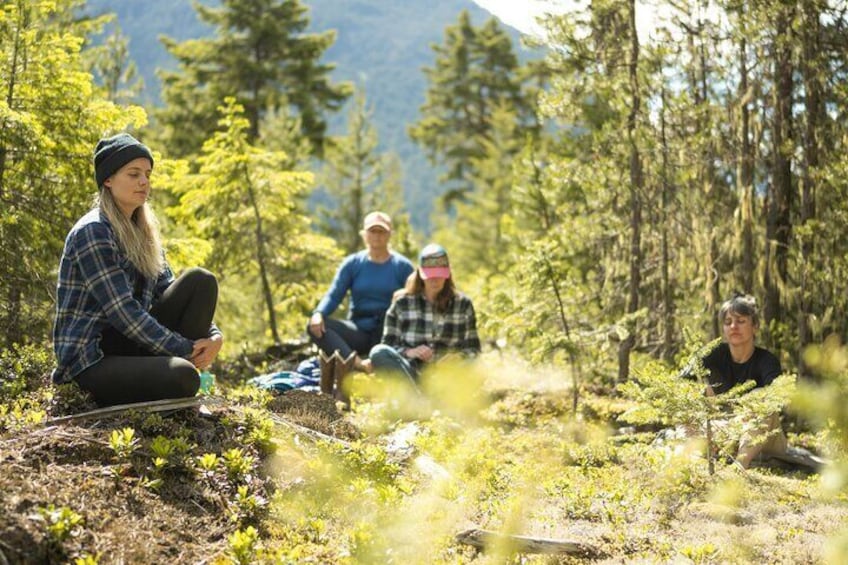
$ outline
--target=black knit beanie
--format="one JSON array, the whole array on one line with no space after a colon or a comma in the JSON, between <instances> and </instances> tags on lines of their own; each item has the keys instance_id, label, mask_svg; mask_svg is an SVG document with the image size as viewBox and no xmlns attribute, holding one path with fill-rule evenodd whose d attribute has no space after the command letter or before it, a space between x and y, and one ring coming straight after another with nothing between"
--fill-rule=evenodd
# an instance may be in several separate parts
<instances>
[{"instance_id":1,"label":"black knit beanie","mask_svg":"<svg viewBox=\"0 0 848 565\"><path fill-rule=\"evenodd\" d=\"M101 187L105 181L127 163L137 158L143 157L149 159L153 166L153 157L148 147L141 143L132 136L126 133L121 133L110 137L101 139L96 146L94 154L94 161L97 186Z\"/></svg>"}]
</instances>

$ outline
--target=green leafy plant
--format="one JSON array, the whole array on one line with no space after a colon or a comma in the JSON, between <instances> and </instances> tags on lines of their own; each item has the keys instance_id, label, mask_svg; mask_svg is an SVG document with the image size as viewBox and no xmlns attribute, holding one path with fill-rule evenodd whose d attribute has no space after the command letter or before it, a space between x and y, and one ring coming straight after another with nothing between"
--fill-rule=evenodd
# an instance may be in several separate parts
<instances>
[{"instance_id":1,"label":"green leafy plant","mask_svg":"<svg viewBox=\"0 0 848 565\"><path fill-rule=\"evenodd\" d=\"M237 530L228 537L229 551L235 562L241 565L246 565L253 562L256 555L259 543L259 532L252 526L248 526L245 530Z\"/></svg>"},{"instance_id":2,"label":"green leafy plant","mask_svg":"<svg viewBox=\"0 0 848 565\"><path fill-rule=\"evenodd\" d=\"M241 524L248 521L255 520L258 510L267 505L265 498L250 492L250 488L246 485L240 485L237 490L234 500L230 503L230 520L236 523Z\"/></svg>"},{"instance_id":3,"label":"green leafy plant","mask_svg":"<svg viewBox=\"0 0 848 565\"><path fill-rule=\"evenodd\" d=\"M49 506L38 508L39 515L44 519L47 525L47 533L50 539L57 543L61 544L69 537L76 534L83 525L84 521L83 517L70 508L62 506L58 508L51 503Z\"/></svg>"},{"instance_id":4,"label":"green leafy plant","mask_svg":"<svg viewBox=\"0 0 848 565\"><path fill-rule=\"evenodd\" d=\"M214 472L220 460L217 454L213 453L206 453L202 455L197 457L196 460L198 467L205 472Z\"/></svg>"},{"instance_id":5,"label":"green leafy plant","mask_svg":"<svg viewBox=\"0 0 848 565\"><path fill-rule=\"evenodd\" d=\"M150 443L150 449L153 454L155 459L161 460L160 467L169 466L176 467L184 464L186 458L191 452L191 446L183 437L170 438L160 435L154 438Z\"/></svg>"},{"instance_id":6,"label":"green leafy plant","mask_svg":"<svg viewBox=\"0 0 848 565\"><path fill-rule=\"evenodd\" d=\"M109 445L115 453L117 459L122 460L128 460L138 447L139 441L135 436L135 430L132 428L124 428L120 430L113 430L109 439Z\"/></svg>"},{"instance_id":7,"label":"green leafy plant","mask_svg":"<svg viewBox=\"0 0 848 565\"><path fill-rule=\"evenodd\" d=\"M155 457L166 460L171 456L174 451L174 446L170 439L163 436L157 436L150 442L150 449Z\"/></svg>"},{"instance_id":8,"label":"green leafy plant","mask_svg":"<svg viewBox=\"0 0 848 565\"><path fill-rule=\"evenodd\" d=\"M8 401L21 395L26 392L32 392L42 387L53 365L53 356L48 348L30 345L13 344L9 349L0 349L0 403Z\"/></svg>"},{"instance_id":9,"label":"green leafy plant","mask_svg":"<svg viewBox=\"0 0 848 565\"><path fill-rule=\"evenodd\" d=\"M233 483L242 483L246 481L255 464L255 458L249 454L245 454L240 448L233 448L226 451L222 454L224 466L227 472L228 479Z\"/></svg>"},{"instance_id":10,"label":"green leafy plant","mask_svg":"<svg viewBox=\"0 0 848 565\"><path fill-rule=\"evenodd\" d=\"M255 446L261 454L268 454L272 452L274 448L273 437L274 425L272 421L265 410L251 407L247 407L242 411L237 419L236 424L241 432L246 444Z\"/></svg>"}]
</instances>

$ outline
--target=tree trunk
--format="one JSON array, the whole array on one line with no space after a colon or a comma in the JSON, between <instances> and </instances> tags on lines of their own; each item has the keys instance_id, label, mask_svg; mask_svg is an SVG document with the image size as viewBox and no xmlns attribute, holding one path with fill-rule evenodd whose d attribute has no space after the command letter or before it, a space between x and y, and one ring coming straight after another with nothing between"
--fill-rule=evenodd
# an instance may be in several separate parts
<instances>
[{"instance_id":1,"label":"tree trunk","mask_svg":"<svg viewBox=\"0 0 848 565\"><path fill-rule=\"evenodd\" d=\"M708 270L706 282L707 312L715 313L721 300L721 290L720 290L722 267L719 263L720 253L716 226L719 226L719 218L715 179L715 154L713 141L709 137L704 146L699 173L709 225L707 266ZM698 20L698 68L697 73L698 81L694 87L694 96L696 104L700 108L698 113L699 131L708 133L711 129L708 102L708 79L706 41L703 20ZM714 338L721 335L717 316L710 316Z\"/></svg>"},{"instance_id":2,"label":"tree trunk","mask_svg":"<svg viewBox=\"0 0 848 565\"><path fill-rule=\"evenodd\" d=\"M764 284L765 290L764 317L766 322L782 319L781 302L782 287L787 281L789 250L791 235L792 180L791 163L792 139L792 120L791 115L793 91L791 49L791 7L783 4L777 4L778 8L774 46L774 101L772 182L770 188L767 225L767 259Z\"/></svg>"},{"instance_id":3,"label":"tree trunk","mask_svg":"<svg viewBox=\"0 0 848 565\"><path fill-rule=\"evenodd\" d=\"M747 42L744 36L740 43L739 54L740 90L741 150L739 157L737 173L738 189L741 203L742 241L740 281L744 292L754 293L755 258L754 253L754 198L753 165L754 161L753 148L750 138L750 111L748 101L751 97L748 81Z\"/></svg>"},{"instance_id":4,"label":"tree trunk","mask_svg":"<svg viewBox=\"0 0 848 565\"><path fill-rule=\"evenodd\" d=\"M353 223L351 231L351 238L349 246L349 252L352 253L359 249L361 244L361 239L359 235L359 226L362 225L365 213L364 208L364 199L365 195L364 186L364 171L363 173L364 160L368 157L363 155L362 144L361 128L357 128L353 133L354 137L354 155L356 156L353 183L352 194L351 194L353 209L351 210Z\"/></svg>"},{"instance_id":5,"label":"tree trunk","mask_svg":"<svg viewBox=\"0 0 848 565\"><path fill-rule=\"evenodd\" d=\"M13 49L12 58L9 64L8 75L7 103L7 107L11 109L15 108L14 99L16 84L18 59L19 53L21 28L28 24L19 20L16 24L15 39ZM0 147L0 201L3 201L5 190L5 180L4 182L7 156L7 147ZM27 13L21 14L20 11L24 9L20 4L18 18L21 19L28 17ZM3 120L2 129L5 130L7 121Z\"/></svg>"},{"instance_id":6,"label":"tree trunk","mask_svg":"<svg viewBox=\"0 0 848 565\"><path fill-rule=\"evenodd\" d=\"M547 272L557 303L561 326L564 335L568 343L569 348L568 352L572 373L573 388L572 393L572 406L573 412L576 416L578 407L580 387L582 380L581 368L576 353L577 344L572 340L569 326L565 311L564 302L559 289L559 283L550 260L546 256L545 261Z\"/></svg>"},{"instance_id":7,"label":"tree trunk","mask_svg":"<svg viewBox=\"0 0 848 565\"><path fill-rule=\"evenodd\" d=\"M628 4L629 16L630 48L628 65L631 94L631 106L627 126L630 154L630 234L629 289L627 307L627 314L634 314L639 309L639 294L641 282L641 224L643 179L641 158L636 136L637 122L640 111L640 97L638 75L639 44L635 20L635 0L631 0ZM635 331L628 327L628 336L619 344L619 363L618 382L625 382L629 376L630 353L635 343Z\"/></svg>"},{"instance_id":8,"label":"tree trunk","mask_svg":"<svg viewBox=\"0 0 848 565\"><path fill-rule=\"evenodd\" d=\"M281 344L277 326L273 298L267 274L267 260L265 252L265 238L262 225L262 219L252 182L246 169L244 173L246 185L251 205L253 209L256 225L256 255L259 268L263 294L269 318L269 327L275 345Z\"/></svg>"},{"instance_id":9,"label":"tree trunk","mask_svg":"<svg viewBox=\"0 0 848 565\"><path fill-rule=\"evenodd\" d=\"M23 327L21 318L22 300L22 292L19 284L12 283L8 288L8 312L5 320L0 321L5 323L5 346L7 347L15 343L19 343L23 338Z\"/></svg>"},{"instance_id":10,"label":"tree trunk","mask_svg":"<svg viewBox=\"0 0 848 565\"><path fill-rule=\"evenodd\" d=\"M5 320L0 317L0 331L5 330L5 344L8 346L18 341L20 332L21 304L21 291L19 285L17 285L7 280L1 284L7 285L8 297ZM8 85L6 103L8 108L15 109L14 100L21 41L20 36L22 28L29 27L29 22L23 20L29 17L27 9L22 2L18 4L18 19L15 23L15 37L11 60L7 71ZM0 203L5 200L7 192L5 188L5 174L9 157L7 147L0 145ZM7 121L3 120L0 124L0 130L5 131L7 126ZM9 203L2 203L2 209L9 209ZM15 202L13 200L10 205L14 206ZM0 285L0 293L4 289Z\"/></svg>"},{"instance_id":11,"label":"tree trunk","mask_svg":"<svg viewBox=\"0 0 848 565\"><path fill-rule=\"evenodd\" d=\"M669 362L673 361L674 347L674 306L671 287L670 276L671 267L668 235L669 227L668 223L670 215L669 204L672 189L668 179L668 155L669 151L667 142L665 113L666 109L666 92L664 87L661 93L660 121L661 127L662 167L661 219L661 283L663 322L663 338L662 355L665 360Z\"/></svg>"},{"instance_id":12,"label":"tree trunk","mask_svg":"<svg viewBox=\"0 0 848 565\"><path fill-rule=\"evenodd\" d=\"M819 168L820 150L818 132L822 116L822 98L821 71L816 62L820 51L820 30L819 15L813 2L806 0L804 4L804 21L803 65L802 70L804 82L806 125L804 142L805 166L801 181L800 226L816 218L816 205L814 172ZM806 377L807 369L803 360L802 350L812 341L812 333L808 322L812 313L811 297L813 293L808 276L809 265L815 256L815 249L813 235L805 235L800 247L800 260L798 264L799 285L798 294L798 331L799 345L797 361L801 375Z\"/></svg>"}]
</instances>

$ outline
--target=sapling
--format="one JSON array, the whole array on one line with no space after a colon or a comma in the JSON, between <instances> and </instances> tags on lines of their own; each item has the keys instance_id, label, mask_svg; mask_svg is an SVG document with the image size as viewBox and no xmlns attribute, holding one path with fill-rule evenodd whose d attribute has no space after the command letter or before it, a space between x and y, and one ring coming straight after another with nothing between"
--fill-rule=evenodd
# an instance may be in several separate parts
<instances>
[{"instance_id":1,"label":"sapling","mask_svg":"<svg viewBox=\"0 0 848 565\"><path fill-rule=\"evenodd\" d=\"M658 423L669 426L679 426L690 432L703 433L707 446L707 458L709 474L715 473L714 458L721 451L727 451L722 438L732 438L741 436L745 422L756 422L780 411L788 402L794 388L795 377L791 375L779 376L771 385L752 391L755 383L751 381L735 387L721 395L705 395L708 374L700 359L720 342L716 340L695 352L682 370L671 369L658 362L651 363L636 371L632 379L620 386L620 391L638 404L623 414L620 419L635 424ZM718 434L716 424L720 424L721 430Z\"/></svg>"}]
</instances>

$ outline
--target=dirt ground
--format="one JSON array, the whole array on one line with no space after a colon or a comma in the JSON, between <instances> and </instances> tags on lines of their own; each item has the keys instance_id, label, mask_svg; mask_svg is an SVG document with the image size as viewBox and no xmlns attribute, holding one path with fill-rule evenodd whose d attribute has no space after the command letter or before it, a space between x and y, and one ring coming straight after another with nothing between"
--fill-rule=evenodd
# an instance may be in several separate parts
<instances>
[{"instance_id":1,"label":"dirt ground","mask_svg":"<svg viewBox=\"0 0 848 565\"><path fill-rule=\"evenodd\" d=\"M149 487L151 453L135 453L130 461L118 459L108 440L112 431L131 426L148 439L160 434L169 437L183 436L202 452L219 454L232 447L241 447L233 426L227 420L233 416L229 408L213 408L211 414L202 415L195 407L164 415L136 414L71 424L33 427L0 437L0 564L66 563L89 555L104 563L210 563L224 557L228 544L227 538L236 528L227 510L232 489L222 480L218 483L201 481L184 469L166 472L160 488ZM345 439L357 437L357 431L338 410L333 399L312 393L292 391L276 397L268 408L293 423ZM68 507L83 519L80 525L69 529L60 542L50 533L48 511ZM249 479L253 491L268 494L272 483L259 473ZM95 408L91 404L76 405L70 413Z\"/></svg>"}]
</instances>

